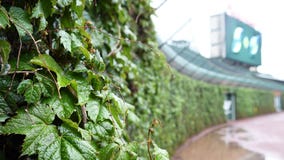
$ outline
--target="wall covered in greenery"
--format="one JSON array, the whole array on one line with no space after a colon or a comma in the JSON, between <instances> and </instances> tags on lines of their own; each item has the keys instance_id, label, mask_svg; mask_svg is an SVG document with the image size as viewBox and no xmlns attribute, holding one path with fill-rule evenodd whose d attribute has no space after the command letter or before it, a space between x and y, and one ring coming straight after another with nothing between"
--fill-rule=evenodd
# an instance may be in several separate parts
<instances>
[{"instance_id":1,"label":"wall covered in greenery","mask_svg":"<svg viewBox=\"0 0 284 160\"><path fill-rule=\"evenodd\" d=\"M247 88L240 88L210 84L195 80L181 74L170 68L166 63L163 55L156 55L156 60L147 67L143 66L138 68L143 68L142 76L140 78L140 89L136 101L136 105L139 109L138 115L146 122L150 119L158 119L161 123L161 125L155 129L154 138L157 143L163 148L167 149L172 154L177 147L189 137L198 133L208 127L227 122L226 121L223 108L225 93L230 92L235 94L236 98L236 118L240 119L265 114L275 112L274 104L273 100L274 96L272 91L262 90ZM147 125L141 130L137 129L131 130L131 134L136 136L143 132L149 125Z\"/></svg>"},{"instance_id":2,"label":"wall covered in greenery","mask_svg":"<svg viewBox=\"0 0 284 160\"><path fill-rule=\"evenodd\" d=\"M235 93L236 93L237 98L236 101L237 109L236 107L237 115L237 119L255 116L257 115L264 114L268 113L275 112L274 103L274 96L272 91L268 91L252 89L248 89L238 88Z\"/></svg>"},{"instance_id":3,"label":"wall covered in greenery","mask_svg":"<svg viewBox=\"0 0 284 160\"><path fill-rule=\"evenodd\" d=\"M179 144L189 136L197 133L207 127L226 122L222 107L225 88L219 86L211 85L196 81L177 73L168 66L164 56L158 50L152 23L150 17L156 10L150 7L150 0L106 0L102 1L90 0L35 0L31 1L13 0L0 1L0 123L0 159L99 159L103 160L118 159L124 160L131 159L169 159L167 149L171 154ZM242 117L250 116L270 111L270 101L263 101L272 97L262 90L256 97L254 93L256 90L241 89L237 91L239 106L245 106L238 111ZM259 96L265 97L259 100ZM249 101L252 96L253 102Z\"/></svg>"}]
</instances>

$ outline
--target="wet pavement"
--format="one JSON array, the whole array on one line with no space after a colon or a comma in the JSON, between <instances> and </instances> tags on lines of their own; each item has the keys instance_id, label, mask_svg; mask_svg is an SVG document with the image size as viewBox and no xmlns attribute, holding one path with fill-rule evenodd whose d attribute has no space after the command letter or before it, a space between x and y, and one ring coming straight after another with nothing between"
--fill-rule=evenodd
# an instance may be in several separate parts
<instances>
[{"instance_id":1,"label":"wet pavement","mask_svg":"<svg viewBox=\"0 0 284 160\"><path fill-rule=\"evenodd\" d=\"M173 160L284 160L284 113L275 113L277 114L272 114L248 119L237 121L226 123L228 124L213 127L204 131L200 134L192 138L187 140L176 152L172 159Z\"/></svg>"}]
</instances>

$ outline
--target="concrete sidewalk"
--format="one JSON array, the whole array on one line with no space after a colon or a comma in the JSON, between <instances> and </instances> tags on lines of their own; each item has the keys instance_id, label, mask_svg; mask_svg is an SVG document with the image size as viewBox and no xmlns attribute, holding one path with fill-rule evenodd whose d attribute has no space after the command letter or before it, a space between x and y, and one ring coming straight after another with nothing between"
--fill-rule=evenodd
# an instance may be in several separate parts
<instances>
[{"instance_id":1,"label":"concrete sidewalk","mask_svg":"<svg viewBox=\"0 0 284 160\"><path fill-rule=\"evenodd\" d=\"M284 114L283 112L281 113L271 114L269 115L252 118L234 122L231 123L231 127L232 126L236 128L241 128L246 131L246 134L242 136L250 137L252 139L248 141L246 141L241 139L237 139L237 143L244 148L258 153L263 154L266 160L284 160Z\"/></svg>"},{"instance_id":2,"label":"concrete sidewalk","mask_svg":"<svg viewBox=\"0 0 284 160\"><path fill-rule=\"evenodd\" d=\"M175 160L244 160L284 160L284 113L277 113L253 118L230 122L224 125L216 126L206 130L198 135L186 141L184 145L179 148L176 153L172 159Z\"/></svg>"}]
</instances>

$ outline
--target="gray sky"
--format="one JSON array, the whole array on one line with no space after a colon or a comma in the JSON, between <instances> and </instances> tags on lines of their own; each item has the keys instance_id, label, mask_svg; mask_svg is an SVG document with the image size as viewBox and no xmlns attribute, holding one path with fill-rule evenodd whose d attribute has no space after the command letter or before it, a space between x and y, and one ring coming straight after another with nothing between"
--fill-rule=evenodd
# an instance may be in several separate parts
<instances>
[{"instance_id":1,"label":"gray sky","mask_svg":"<svg viewBox=\"0 0 284 160\"><path fill-rule=\"evenodd\" d=\"M191 18L191 22L187 23L186 27L177 34L175 35L174 39L178 40L182 39L187 40L193 40L193 47L206 57L208 57L210 53L210 42L209 19L210 15L227 12L238 17L243 20L252 25L259 31L262 33L262 65L258 67L258 71L262 73L267 73L273 75L274 77L284 79L284 58L283 54L284 40L281 39L284 37L284 6L282 0L167 0L161 8L157 10L156 15L152 17L155 24L158 35L162 40L166 40L181 26ZM152 0L152 6L155 7L159 6L164 0Z\"/></svg>"}]
</instances>

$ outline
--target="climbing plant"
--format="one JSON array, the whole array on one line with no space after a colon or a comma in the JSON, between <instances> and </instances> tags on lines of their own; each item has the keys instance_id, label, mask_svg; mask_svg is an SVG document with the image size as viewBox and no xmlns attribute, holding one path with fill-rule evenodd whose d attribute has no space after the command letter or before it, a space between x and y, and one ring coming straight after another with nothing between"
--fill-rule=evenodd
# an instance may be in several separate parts
<instances>
[{"instance_id":1,"label":"climbing plant","mask_svg":"<svg viewBox=\"0 0 284 160\"><path fill-rule=\"evenodd\" d=\"M149 149L149 154L139 154L139 143L129 138L127 131L128 123L138 123L140 119L135 113L135 109L128 97L135 93L135 79L138 75L138 69L134 61L148 61L142 57L151 57L151 53L146 53L145 46L149 52L152 44L148 44L146 32L152 11L143 16L144 11L151 11L148 1L135 2L123 0L112 0L100 1L92 0L42 0L24 1L18 0L6 1L0 1L0 58L1 62L0 91L0 110L1 156L5 159L98 159L106 160L113 159L133 159L142 158L168 159L168 153L160 148L152 141L144 146ZM144 141L148 140L146 136Z\"/></svg>"},{"instance_id":2,"label":"climbing plant","mask_svg":"<svg viewBox=\"0 0 284 160\"><path fill-rule=\"evenodd\" d=\"M193 80L178 73L169 67L164 56L158 49L153 25L151 18L155 11L150 5L150 0L33 0L29 1L13 0L0 0L0 143L0 159L98 159L103 160L120 159L124 160L133 159L165 160L174 153L174 149L189 136L193 135L210 126L225 122L225 116L222 108L224 95L224 91L227 87L212 85ZM256 90L237 89L238 103L245 108L239 108L240 117L250 116L273 111L270 91L261 91L256 93L264 98L251 100ZM256 108L251 113L252 107Z\"/></svg>"}]
</instances>

